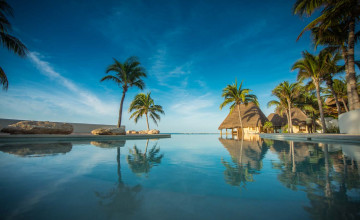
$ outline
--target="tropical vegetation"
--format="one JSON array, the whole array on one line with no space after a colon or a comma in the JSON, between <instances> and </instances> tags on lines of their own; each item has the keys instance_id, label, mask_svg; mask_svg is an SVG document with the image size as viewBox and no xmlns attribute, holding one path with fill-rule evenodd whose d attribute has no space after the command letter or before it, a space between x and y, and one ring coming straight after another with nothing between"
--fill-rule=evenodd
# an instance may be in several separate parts
<instances>
[{"instance_id":1,"label":"tropical vegetation","mask_svg":"<svg viewBox=\"0 0 360 220\"><path fill-rule=\"evenodd\" d=\"M130 117L130 119L133 117L136 124L140 118L141 118L144 114L146 118L147 128L148 132L150 130L148 118L150 117L157 126L157 121L160 121L160 115L158 114L165 114L161 105L156 105L151 97L151 93L150 92L146 94L143 93L137 94L133 100L130 105L129 112L129 113L133 111L134 111Z\"/></svg>"},{"instance_id":2,"label":"tropical vegetation","mask_svg":"<svg viewBox=\"0 0 360 220\"><path fill-rule=\"evenodd\" d=\"M242 136L244 132L242 120L242 114L240 108L240 104L242 104L246 105L251 102L259 106L258 101L256 95L252 94L248 94L253 90L247 89L242 87L243 83L243 80L238 87L238 81L236 79L235 81L232 85L228 85L223 89L222 96L224 99L223 103L220 106L220 110L229 104L231 104L230 108L230 112L232 112L237 106L238 111L239 121L241 126L242 134Z\"/></svg>"},{"instance_id":3,"label":"tropical vegetation","mask_svg":"<svg viewBox=\"0 0 360 220\"><path fill-rule=\"evenodd\" d=\"M8 16L13 16L13 10L11 6L4 0L0 0L0 39L2 46L13 52L21 57L25 57L28 51L27 47L17 38L10 33L12 27L7 17ZM2 86L3 90L7 90L9 85L9 83L6 75L5 72L1 66L0 68L0 83Z\"/></svg>"},{"instance_id":4,"label":"tropical vegetation","mask_svg":"<svg viewBox=\"0 0 360 220\"><path fill-rule=\"evenodd\" d=\"M101 82L106 80L107 81L112 81L116 83L122 90L122 96L120 104L119 112L119 116L117 125L118 129L121 125L123 105L126 93L128 89L134 86L140 88L138 89L144 90L145 84L142 78L147 76L144 68L143 68L138 60L138 58L133 56L134 57L129 57L126 61L122 63L114 58L114 63L108 66L105 73L110 75L104 76L101 80ZM114 75L111 75L110 72L114 72Z\"/></svg>"}]
</instances>

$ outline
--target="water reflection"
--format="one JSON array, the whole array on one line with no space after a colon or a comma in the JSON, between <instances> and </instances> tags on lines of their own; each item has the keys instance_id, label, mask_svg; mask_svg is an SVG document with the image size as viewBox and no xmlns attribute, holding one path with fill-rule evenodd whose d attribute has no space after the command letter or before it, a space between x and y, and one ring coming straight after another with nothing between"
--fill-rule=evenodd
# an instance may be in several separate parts
<instances>
[{"instance_id":1,"label":"water reflection","mask_svg":"<svg viewBox=\"0 0 360 220\"><path fill-rule=\"evenodd\" d=\"M305 191L310 202L310 206L303 207L314 219L358 219L360 216L359 210L360 204L360 175L356 158L360 151L358 146L351 146L343 144L341 146L333 144L315 144L292 142L275 141L270 149L277 154L279 158L279 162L273 162L273 168L280 170L280 174L278 176L278 180L285 186L293 190L300 190ZM346 155L346 151L349 156Z\"/></svg>"},{"instance_id":2,"label":"water reflection","mask_svg":"<svg viewBox=\"0 0 360 220\"><path fill-rule=\"evenodd\" d=\"M156 166L160 164L162 159L164 155L160 153L160 147L157 146L157 144L154 144L152 148L148 151L148 148L149 140L147 140L145 149L144 154L135 144L133 148L134 149L129 149L129 154L127 157L127 162L132 172L139 176L143 175L141 174L146 174L146 177L147 176L153 166Z\"/></svg>"},{"instance_id":3,"label":"water reflection","mask_svg":"<svg viewBox=\"0 0 360 220\"><path fill-rule=\"evenodd\" d=\"M246 189L246 182L254 182L254 175L259 173L263 166L262 161L268 149L267 145L257 136L259 135L253 135L255 136L243 137L240 141L236 138L232 139L225 139L219 138L219 140L223 146L227 149L231 156L231 162L225 161L223 158L221 161L225 168L224 174L224 178L227 183L233 186L238 186Z\"/></svg>"},{"instance_id":4,"label":"water reflection","mask_svg":"<svg viewBox=\"0 0 360 220\"><path fill-rule=\"evenodd\" d=\"M109 218L118 217L124 217L126 218L133 214L140 208L143 199L140 193L143 187L139 184L132 186L127 185L123 180L121 170L121 155L120 147L125 146L125 141L100 141L94 142L94 141L90 143L98 147L107 148L117 147L117 153L116 157L117 165L117 181L114 187L107 192L102 193L100 192L95 192L96 196L100 199L99 204L102 208L104 208ZM164 154L160 154L160 148L155 144L149 151L148 148L149 140L147 140L144 153L135 145L132 151L131 149L127 158L127 162L132 172L138 175L144 173L148 174L152 167L160 164Z\"/></svg>"},{"instance_id":5,"label":"water reflection","mask_svg":"<svg viewBox=\"0 0 360 220\"><path fill-rule=\"evenodd\" d=\"M126 141L125 140L123 141L91 141L90 144L97 147L104 148L108 148L121 147L125 146Z\"/></svg>"},{"instance_id":6,"label":"water reflection","mask_svg":"<svg viewBox=\"0 0 360 220\"><path fill-rule=\"evenodd\" d=\"M69 142L57 142L53 143L19 143L1 144L0 147L0 151L10 154L16 155L22 157L36 157L51 156L59 154L65 154L71 151L72 149L72 144Z\"/></svg>"},{"instance_id":7,"label":"water reflection","mask_svg":"<svg viewBox=\"0 0 360 220\"><path fill-rule=\"evenodd\" d=\"M114 187L107 192L95 192L95 194L99 199L99 205L104 209L107 214L109 218L118 217L125 217L132 214L140 207L141 203L141 198L139 198L138 194L141 190L141 185L127 186L124 182L122 178L121 172L120 153L120 147L123 147L125 145L125 141L91 141L92 145L103 148L112 148L116 147L117 149L116 162L117 160L117 181Z\"/></svg>"}]
</instances>

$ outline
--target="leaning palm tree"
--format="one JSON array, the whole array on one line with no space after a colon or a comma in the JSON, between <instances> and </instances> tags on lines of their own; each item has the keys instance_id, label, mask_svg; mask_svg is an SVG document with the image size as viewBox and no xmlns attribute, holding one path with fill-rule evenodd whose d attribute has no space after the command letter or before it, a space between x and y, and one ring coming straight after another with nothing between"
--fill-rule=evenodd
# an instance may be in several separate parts
<instances>
[{"instance_id":1,"label":"leaning palm tree","mask_svg":"<svg viewBox=\"0 0 360 220\"><path fill-rule=\"evenodd\" d=\"M157 126L157 124L158 119L160 122L160 115L157 113L165 114L161 105L156 105L155 106L154 101L151 97L151 93L150 92L146 94L142 93L141 93L135 96L135 97L131 104L130 103L129 113L133 111L133 110L137 110L129 117L131 118L129 119L134 118L135 124L144 114L146 117L147 129L149 132L149 126L148 117L150 117Z\"/></svg>"},{"instance_id":2,"label":"leaning palm tree","mask_svg":"<svg viewBox=\"0 0 360 220\"><path fill-rule=\"evenodd\" d=\"M360 15L360 1L358 0L297 0L294 6L294 14L311 16L316 10L321 9L321 12L319 16L305 27L298 38L306 31L318 26L320 34L325 33L331 28L338 25L342 26L340 33L346 33L345 38L342 38L343 43L338 44L344 46L344 57L346 69L347 92L349 100L350 110L360 109L360 99L356 87L355 58L355 44L359 36L359 32L356 32L356 24L358 24Z\"/></svg>"},{"instance_id":3,"label":"leaning palm tree","mask_svg":"<svg viewBox=\"0 0 360 220\"><path fill-rule=\"evenodd\" d=\"M21 57L25 57L28 51L25 45L18 39L9 33L10 30L11 32L11 25L9 21L6 16L13 16L13 10L11 6L4 0L0 0L0 40L2 45L8 49L8 50L13 52ZM3 69L0 66L0 82L4 91L8 89L8 80L6 75Z\"/></svg>"},{"instance_id":4,"label":"leaning palm tree","mask_svg":"<svg viewBox=\"0 0 360 220\"><path fill-rule=\"evenodd\" d=\"M135 86L142 90L145 86L144 82L141 77L146 77L146 74L144 68L140 66L140 62L138 61L137 57L130 57L123 63L119 62L114 58L115 63L108 66L105 73L115 72L115 75L108 75L102 78L101 81L109 80L113 81L120 87L122 87L122 96L120 104L119 115L117 127L121 127L122 114L123 104L127 90L132 87Z\"/></svg>"},{"instance_id":5,"label":"leaning palm tree","mask_svg":"<svg viewBox=\"0 0 360 220\"><path fill-rule=\"evenodd\" d=\"M327 74L325 74L321 77L323 77L323 81L325 81L327 86L329 89L335 101L335 102L337 109L338 115L342 114L341 113L341 110L337 95L336 94L333 87L333 77L338 74L343 72L345 67L345 66L336 64L341 60L341 55L338 53L333 54L329 52L327 62L328 69Z\"/></svg>"},{"instance_id":6,"label":"leaning palm tree","mask_svg":"<svg viewBox=\"0 0 360 220\"><path fill-rule=\"evenodd\" d=\"M303 58L295 62L291 70L299 70L297 77L299 81L302 81L309 78L316 89L316 93L318 101L320 116L322 127L323 134L326 132L326 127L323 108L323 105L320 93L320 85L324 76L328 73L328 68L327 61L328 55L327 51L322 50L317 56L313 55L307 51L303 52Z\"/></svg>"},{"instance_id":7,"label":"leaning palm tree","mask_svg":"<svg viewBox=\"0 0 360 220\"><path fill-rule=\"evenodd\" d=\"M258 102L256 95L250 94L249 93L253 90L241 88L243 87L242 86L243 82L238 86L237 80L234 81L236 82L231 85L228 85L224 88L222 93L222 97L224 97L224 101L220 106L220 110L224 107L229 104L231 104L230 108L230 112L232 112L235 108L237 105L238 111L239 121L241 126L242 134L243 136L244 131L243 127L242 118L240 107L240 104L244 104L246 105L250 102L255 103L253 104L259 105Z\"/></svg>"},{"instance_id":8,"label":"leaning palm tree","mask_svg":"<svg viewBox=\"0 0 360 220\"><path fill-rule=\"evenodd\" d=\"M300 89L301 88L299 83L291 83L291 84L287 81L285 81L276 86L272 92L272 94L276 96L280 99L280 103L284 104L284 102L286 102L287 110L289 133L293 133L292 120L291 109L293 106L295 101L299 95Z\"/></svg>"}]
</instances>

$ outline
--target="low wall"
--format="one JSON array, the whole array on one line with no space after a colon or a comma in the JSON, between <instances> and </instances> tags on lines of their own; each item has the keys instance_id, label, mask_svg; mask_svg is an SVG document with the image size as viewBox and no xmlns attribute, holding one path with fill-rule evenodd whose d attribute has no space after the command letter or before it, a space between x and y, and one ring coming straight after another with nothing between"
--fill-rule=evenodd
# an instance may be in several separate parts
<instances>
[{"instance_id":1,"label":"low wall","mask_svg":"<svg viewBox=\"0 0 360 220\"><path fill-rule=\"evenodd\" d=\"M340 115L339 116L338 122L339 124L340 133L345 134L360 134L360 109L356 109L358 110L354 110L344 113Z\"/></svg>"},{"instance_id":2,"label":"low wall","mask_svg":"<svg viewBox=\"0 0 360 220\"><path fill-rule=\"evenodd\" d=\"M74 130L73 133L90 133L92 130L103 127L117 127L114 125L94 124L75 123L68 123L72 125L73 125ZM25 120L7 119L0 119L0 130L5 127L11 124L12 124Z\"/></svg>"}]
</instances>

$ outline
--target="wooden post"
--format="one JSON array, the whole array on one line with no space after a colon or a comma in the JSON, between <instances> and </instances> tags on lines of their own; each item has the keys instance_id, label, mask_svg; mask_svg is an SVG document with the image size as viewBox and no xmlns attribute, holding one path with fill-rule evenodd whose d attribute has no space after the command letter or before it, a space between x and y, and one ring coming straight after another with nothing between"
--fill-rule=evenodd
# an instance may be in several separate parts
<instances>
[{"instance_id":1,"label":"wooden post","mask_svg":"<svg viewBox=\"0 0 360 220\"><path fill-rule=\"evenodd\" d=\"M220 132L221 138L222 136L222 130L221 128Z\"/></svg>"}]
</instances>

